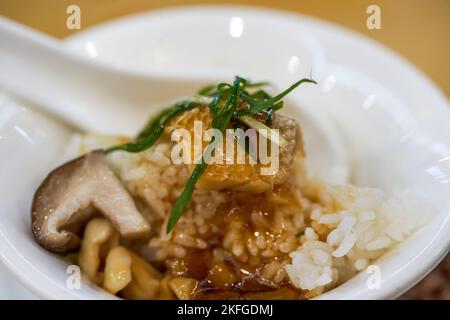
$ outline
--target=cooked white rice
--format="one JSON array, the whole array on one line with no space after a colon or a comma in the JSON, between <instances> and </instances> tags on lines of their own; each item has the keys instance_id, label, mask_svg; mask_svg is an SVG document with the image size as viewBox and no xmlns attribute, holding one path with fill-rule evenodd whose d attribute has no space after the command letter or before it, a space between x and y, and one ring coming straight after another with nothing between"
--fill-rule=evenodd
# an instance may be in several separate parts
<instances>
[{"instance_id":1,"label":"cooked white rice","mask_svg":"<svg viewBox=\"0 0 450 320\"><path fill-rule=\"evenodd\" d=\"M323 192L346 209L341 211L331 212L324 212L320 208L311 213L311 226L305 230L305 234L301 238L301 245L294 251L289 254L293 262L285 267L290 279L295 286L302 289L310 290L347 280L348 276L364 269L394 245L402 241L408 237L427 221L424 209L412 195L406 192L396 194L387 200L381 190L372 188L361 188L351 185L345 186L327 186ZM325 240L319 241L319 236Z\"/></svg>"},{"instance_id":2,"label":"cooked white rice","mask_svg":"<svg viewBox=\"0 0 450 320\"><path fill-rule=\"evenodd\" d=\"M273 228L283 230L279 239L275 244L260 236L243 238L241 225L234 225L224 238L222 246L242 261L253 256L268 258L276 256L278 252L286 253L287 259L267 262L262 271L262 276L276 282L288 280L297 288L310 292L308 296L315 296L347 280L358 272L365 269L388 250L408 237L427 221L422 207L409 192L397 193L390 197L386 197L381 190L372 188L360 188L352 185L332 186L306 178L301 170L297 168L293 184L299 187L293 191L304 209L300 212L291 212L287 209L280 209L279 215ZM149 207L143 212L150 222L160 219L165 220L169 215L173 201L177 198L189 176L188 170L183 166L174 166L170 160L170 145L163 142L142 153L136 154L118 152L109 156L111 165L132 195L141 197ZM151 254L146 257L150 260L163 260L170 256L182 257L188 248L206 249L208 245L201 237L210 228L207 221L213 217L218 206L227 200L223 192L196 190L191 205L179 223L183 232L174 232L169 235L165 235L165 223L162 224L149 244ZM71 152L82 153L95 148L103 147L113 144L111 138L89 135L75 138ZM309 200L309 193L315 193L315 197L320 199L320 205ZM293 236L294 230L303 230L303 234L298 237ZM261 218L255 215L255 224ZM302 164L297 162L296 166L301 168Z\"/></svg>"}]
</instances>

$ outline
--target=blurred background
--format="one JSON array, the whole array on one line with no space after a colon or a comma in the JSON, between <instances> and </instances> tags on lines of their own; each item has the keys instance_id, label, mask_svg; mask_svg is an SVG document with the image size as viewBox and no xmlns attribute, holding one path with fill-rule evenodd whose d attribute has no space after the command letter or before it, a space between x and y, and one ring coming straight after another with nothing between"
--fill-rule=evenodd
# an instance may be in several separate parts
<instances>
[{"instance_id":1,"label":"blurred background","mask_svg":"<svg viewBox=\"0 0 450 320\"><path fill-rule=\"evenodd\" d=\"M143 11L183 5L230 4L260 6L300 13L320 18L346 27L363 34L370 38L378 41L396 51L420 69L439 86L446 95L450 97L450 0L313 0L243 0L221 1L184 0L36 0L0 0L0 14L59 38L64 38L78 31L66 29L66 8L73 3L81 8L81 30L111 19ZM401 298L405 299L450 299L450 259L448 256L434 272ZM382 30L368 30L366 23L367 16L366 9L371 4L377 4L381 9ZM11 289L17 285L2 279L1 274L5 272L0 270L0 298L32 298L26 294L23 288L16 291Z\"/></svg>"},{"instance_id":2,"label":"blurred background","mask_svg":"<svg viewBox=\"0 0 450 320\"><path fill-rule=\"evenodd\" d=\"M67 16L66 11L67 5L76 4L82 9L82 29L118 17L135 13L146 10L154 10L173 6L186 5L227 4L262 6L309 15L342 25L378 41L393 49L409 60L424 72L442 88L446 95L450 97L450 0L298 0L242 0L220 1L191 0L36 0L0 0L0 14L57 37L61 38L73 34L77 30L68 30L65 25ZM381 9L382 30L368 30L366 26L366 9L371 4L377 4Z\"/></svg>"}]
</instances>

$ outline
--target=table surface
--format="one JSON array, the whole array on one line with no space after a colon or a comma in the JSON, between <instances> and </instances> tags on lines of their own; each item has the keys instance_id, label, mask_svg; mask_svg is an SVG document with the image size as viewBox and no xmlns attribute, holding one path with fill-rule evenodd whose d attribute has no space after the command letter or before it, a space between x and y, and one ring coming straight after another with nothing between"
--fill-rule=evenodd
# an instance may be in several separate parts
<instances>
[{"instance_id":1,"label":"table surface","mask_svg":"<svg viewBox=\"0 0 450 320\"><path fill-rule=\"evenodd\" d=\"M324 0L306 1L280 0L276 1L262 0L198 1L186 0L111 0L107 1L99 0L38 0L34 1L24 0L0 0L0 14L61 39L77 31L66 29L66 8L73 3L81 7L81 29L118 17L143 11L180 5L223 4L254 5L289 11L309 15L342 25L380 42L398 52L424 72L443 90L446 95L450 97L450 0L339 0ZM445 262L413 291L407 294L404 298L433 298L450 299L450 256ZM33 298L34 296L15 282L0 263L0 299L11 298ZM381 9L381 30L368 30L366 26L367 8L371 4L377 4Z\"/></svg>"}]
</instances>

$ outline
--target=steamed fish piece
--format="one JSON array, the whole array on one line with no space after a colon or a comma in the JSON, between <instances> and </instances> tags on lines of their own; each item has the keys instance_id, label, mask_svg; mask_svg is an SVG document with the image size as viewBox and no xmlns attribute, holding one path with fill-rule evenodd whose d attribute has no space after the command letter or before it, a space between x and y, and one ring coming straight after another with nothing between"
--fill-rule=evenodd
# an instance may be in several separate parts
<instances>
[{"instance_id":1,"label":"steamed fish piece","mask_svg":"<svg viewBox=\"0 0 450 320\"><path fill-rule=\"evenodd\" d=\"M274 114L272 129L278 129L281 136L288 142L285 147L279 149L278 170L273 175L265 175L261 174L261 169L268 166L255 161L257 163L249 163L249 155L245 154L247 158L244 164L237 164L237 152L238 148L243 148L235 138L234 145L234 160L231 164L227 164L226 150L216 158L221 160L219 163L209 164L198 183L198 187L207 190L215 190L232 189L250 193L261 193L273 189L274 185L283 183L287 178L296 152L304 153L302 137L298 123L293 119L278 114ZM202 133L211 127L212 116L208 107L206 105L202 107L190 110L174 118L165 129L168 136L176 129L185 129L189 131L192 141L195 134L202 134L193 130L195 121L201 121L202 127ZM201 136L197 136L197 141L202 141L202 148L195 151L194 143L191 143L191 149L190 160L200 156L205 149L209 142L203 140ZM195 169L194 163L188 165L191 172ZM251 144L257 145L257 140Z\"/></svg>"}]
</instances>

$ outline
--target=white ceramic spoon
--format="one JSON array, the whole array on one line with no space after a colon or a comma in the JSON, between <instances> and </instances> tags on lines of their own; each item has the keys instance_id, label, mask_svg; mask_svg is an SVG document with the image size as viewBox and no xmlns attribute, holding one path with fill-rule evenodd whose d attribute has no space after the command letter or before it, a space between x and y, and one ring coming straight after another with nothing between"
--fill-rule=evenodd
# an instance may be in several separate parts
<instances>
[{"instance_id":1,"label":"white ceramic spoon","mask_svg":"<svg viewBox=\"0 0 450 320\"><path fill-rule=\"evenodd\" d=\"M150 112L152 106L163 104L177 97L190 94L206 83L218 80L195 77L193 74L188 76L181 74L175 78L158 72L142 74L119 71L68 51L57 40L18 24L5 18L0 18L0 87L35 104L40 108L66 121L77 129L107 133L134 134Z\"/></svg>"}]
</instances>

